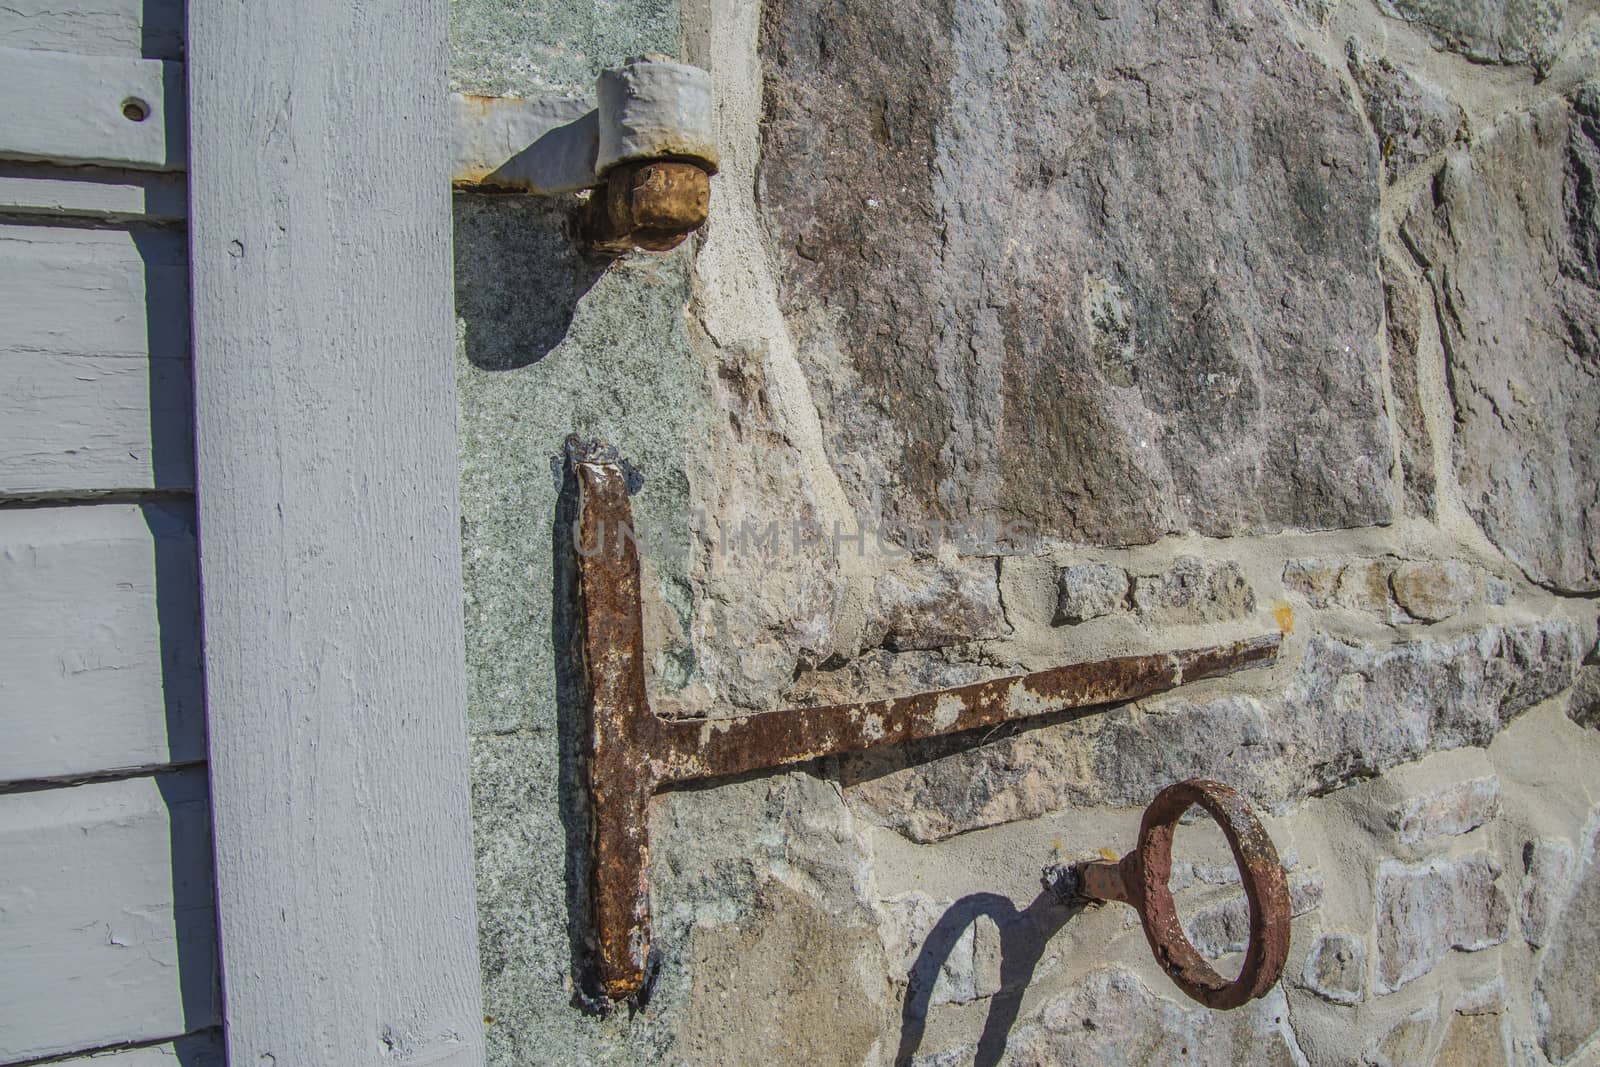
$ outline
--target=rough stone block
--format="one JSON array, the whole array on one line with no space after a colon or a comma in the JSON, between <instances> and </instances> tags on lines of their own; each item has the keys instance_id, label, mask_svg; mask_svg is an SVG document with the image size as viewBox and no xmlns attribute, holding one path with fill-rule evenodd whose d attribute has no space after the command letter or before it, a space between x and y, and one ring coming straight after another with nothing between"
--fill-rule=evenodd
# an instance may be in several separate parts
<instances>
[{"instance_id":1,"label":"rough stone block","mask_svg":"<svg viewBox=\"0 0 1600 1067\"><path fill-rule=\"evenodd\" d=\"M1438 1007L1427 1007L1412 1013L1394 1025L1365 1056L1364 1067L1407 1067L1424 1062L1431 1030L1438 1021Z\"/></svg>"},{"instance_id":2,"label":"rough stone block","mask_svg":"<svg viewBox=\"0 0 1600 1067\"><path fill-rule=\"evenodd\" d=\"M1481 584L1478 570L1468 564L1452 560L1426 560L1400 563L1389 578L1394 599L1411 617L1425 621L1439 621L1454 616L1480 598Z\"/></svg>"},{"instance_id":3,"label":"rough stone block","mask_svg":"<svg viewBox=\"0 0 1600 1067\"><path fill-rule=\"evenodd\" d=\"M1379 866L1375 891L1377 914L1377 994L1389 994L1430 972L1449 950L1474 952L1505 941L1510 907L1496 882L1501 870L1488 853L1477 853L1458 859L1444 859L1414 866L1387 860Z\"/></svg>"},{"instance_id":4,"label":"rough stone block","mask_svg":"<svg viewBox=\"0 0 1600 1067\"><path fill-rule=\"evenodd\" d=\"M1367 946L1363 938L1347 934L1329 934L1318 938L1306 958L1300 984L1329 1002L1346 1005L1357 1005L1367 998Z\"/></svg>"},{"instance_id":5,"label":"rough stone block","mask_svg":"<svg viewBox=\"0 0 1600 1067\"><path fill-rule=\"evenodd\" d=\"M1360 559L1351 561L1343 568L1335 594L1335 601L1340 607L1372 614L1392 623L1405 621L1405 616L1393 602L1389 580L1397 564L1397 560L1387 559Z\"/></svg>"},{"instance_id":6,"label":"rough stone block","mask_svg":"<svg viewBox=\"0 0 1600 1067\"><path fill-rule=\"evenodd\" d=\"M1389 820L1402 844L1415 845L1443 838L1464 834L1484 824L1498 815L1500 808L1500 786L1497 778L1489 777L1457 783L1433 792L1410 797L1401 806L1390 813Z\"/></svg>"},{"instance_id":7,"label":"rough stone block","mask_svg":"<svg viewBox=\"0 0 1600 1067\"><path fill-rule=\"evenodd\" d=\"M1576 855L1569 844L1552 838L1527 842L1523 849L1524 878L1519 904L1519 915L1524 937L1531 946L1540 947L1546 943L1547 933L1568 891L1576 862Z\"/></svg>"},{"instance_id":8,"label":"rough stone block","mask_svg":"<svg viewBox=\"0 0 1600 1067\"><path fill-rule=\"evenodd\" d=\"M1434 280L1455 417L1455 470L1467 507L1487 535L1536 582L1568 593L1600 590L1600 451L1591 446L1600 436L1600 196L1600 89L1590 84L1566 100L1551 100L1529 111L1514 111L1463 149L1453 152L1438 177L1424 188L1402 224L1402 236ZM1495 5L1469 5L1462 10L1484 10Z\"/></svg>"},{"instance_id":9,"label":"rough stone block","mask_svg":"<svg viewBox=\"0 0 1600 1067\"><path fill-rule=\"evenodd\" d=\"M785 312L835 466L859 509L896 527L987 518L1028 524L1037 535L1100 545L1146 543L1177 530L1215 535L1372 525L1390 520L1391 439L1381 387L1377 148L1338 74L1297 40L1302 30L1271 0L1180 7L1138 0L1108 10L1099 0L1022 0L1009 10L980 0L839 7L829 0L776 0L764 8L761 44L765 117L757 193Z\"/></svg>"},{"instance_id":10,"label":"rough stone block","mask_svg":"<svg viewBox=\"0 0 1600 1067\"><path fill-rule=\"evenodd\" d=\"M1600 730L1600 666L1589 665L1582 668L1579 672L1568 701L1567 716L1579 725Z\"/></svg>"},{"instance_id":11,"label":"rough stone block","mask_svg":"<svg viewBox=\"0 0 1600 1067\"><path fill-rule=\"evenodd\" d=\"M1392 62L1389 58L1368 56L1358 40L1352 39L1346 46L1346 59L1363 99L1367 114L1377 136L1387 176L1391 182L1411 170L1416 164L1447 147L1466 126L1465 111L1442 90Z\"/></svg>"},{"instance_id":12,"label":"rough stone block","mask_svg":"<svg viewBox=\"0 0 1600 1067\"><path fill-rule=\"evenodd\" d=\"M1159 625L1188 624L1227 620L1254 612L1256 603L1253 591L1233 561L1209 562L1196 557L1180 557L1164 572L1134 578L1132 596L1135 607L1149 621Z\"/></svg>"},{"instance_id":13,"label":"rough stone block","mask_svg":"<svg viewBox=\"0 0 1600 1067\"><path fill-rule=\"evenodd\" d=\"M1082 564L1063 568L1058 579L1058 599L1054 622L1058 625L1076 623L1118 612L1127 608L1130 584L1128 575L1122 568L1107 564Z\"/></svg>"},{"instance_id":14,"label":"rough stone block","mask_svg":"<svg viewBox=\"0 0 1600 1067\"><path fill-rule=\"evenodd\" d=\"M768 883L748 921L696 928L693 939L693 986L688 1006L681 1015L677 1055L690 1063L802 1063L845 1067L867 1061L888 1027L888 995L880 944L870 926L838 921L805 896L779 883Z\"/></svg>"},{"instance_id":15,"label":"rough stone block","mask_svg":"<svg viewBox=\"0 0 1600 1067\"><path fill-rule=\"evenodd\" d=\"M908 976L906 1003L924 1004L930 1008L952 1003L967 1003L978 997L975 963L976 924L967 926L956 938L936 968L920 966L920 956L930 934L954 902L936 900L924 893L912 893L880 903L882 919L879 929L893 974ZM917 996L921 990L932 987L926 999Z\"/></svg>"},{"instance_id":16,"label":"rough stone block","mask_svg":"<svg viewBox=\"0 0 1600 1067\"><path fill-rule=\"evenodd\" d=\"M1328 607L1336 594L1345 564L1341 561L1321 559L1296 559L1287 561L1282 576L1286 588L1304 597L1313 607L1322 608Z\"/></svg>"},{"instance_id":17,"label":"rough stone block","mask_svg":"<svg viewBox=\"0 0 1600 1067\"><path fill-rule=\"evenodd\" d=\"M1509 1020L1500 1011L1486 1012L1464 1012L1458 1007L1450 1020L1441 1043L1435 1063L1455 1067L1509 1067L1512 1062L1512 1046Z\"/></svg>"},{"instance_id":18,"label":"rough stone block","mask_svg":"<svg viewBox=\"0 0 1600 1067\"><path fill-rule=\"evenodd\" d=\"M1184 924L1186 936L1203 955L1213 959L1232 953L1245 951L1249 938L1249 913L1248 900L1242 893L1196 910ZM1298 873L1289 877L1291 917L1298 917L1315 909L1323 898L1323 883L1320 876L1312 873Z\"/></svg>"},{"instance_id":19,"label":"rough stone block","mask_svg":"<svg viewBox=\"0 0 1600 1067\"><path fill-rule=\"evenodd\" d=\"M1395 402L1395 420L1398 431L1405 503L1408 513L1431 518L1436 514L1436 480L1433 438L1425 415L1420 383L1421 335L1423 306L1419 298L1419 283L1389 254L1382 257L1382 269L1391 387Z\"/></svg>"},{"instance_id":20,"label":"rough stone block","mask_svg":"<svg viewBox=\"0 0 1600 1067\"><path fill-rule=\"evenodd\" d=\"M1004 627L995 560L975 559L954 563L902 568L879 577L876 584L876 616L868 622L866 642L900 651L938 648L962 642L1000 636Z\"/></svg>"},{"instance_id":21,"label":"rough stone block","mask_svg":"<svg viewBox=\"0 0 1600 1067\"><path fill-rule=\"evenodd\" d=\"M1194 1004L1156 995L1129 971L1114 969L1094 972L1071 991L1048 1002L1033 1023L1018 1027L1008 1043L1008 1063L1016 1067L1099 1067L1140 1064L1194 1064L1198 1067L1280 1067L1306 1063L1289 1023L1287 1005L1281 987L1235 1011L1214 1012Z\"/></svg>"},{"instance_id":22,"label":"rough stone block","mask_svg":"<svg viewBox=\"0 0 1600 1067\"><path fill-rule=\"evenodd\" d=\"M1539 961L1534 984L1534 1012L1541 1048L1553 1064L1564 1064L1575 1060L1600 1033L1600 982L1595 981L1595 961L1600 958L1600 844L1600 827L1591 833L1584 847L1583 867L1560 915L1548 928L1547 945Z\"/></svg>"},{"instance_id":23,"label":"rough stone block","mask_svg":"<svg viewBox=\"0 0 1600 1067\"><path fill-rule=\"evenodd\" d=\"M1557 50L1567 4L1565 0L1479 0L1467 4L1461 0L1377 0L1381 9L1391 16L1415 24L1429 33L1436 47L1454 52L1483 63L1529 64L1542 71L1548 67Z\"/></svg>"}]
</instances>

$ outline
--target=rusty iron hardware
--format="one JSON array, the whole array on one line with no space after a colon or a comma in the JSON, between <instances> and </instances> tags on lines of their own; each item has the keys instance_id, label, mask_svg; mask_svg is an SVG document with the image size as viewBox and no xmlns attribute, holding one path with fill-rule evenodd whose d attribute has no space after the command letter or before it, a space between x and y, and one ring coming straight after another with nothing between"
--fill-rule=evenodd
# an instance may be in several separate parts
<instances>
[{"instance_id":1,"label":"rusty iron hardware","mask_svg":"<svg viewBox=\"0 0 1600 1067\"><path fill-rule=\"evenodd\" d=\"M632 250L667 251L680 243L708 219L711 177L719 170L713 124L711 79L707 71L649 53L599 73L594 103L557 97L508 98L452 95L452 184L459 189L551 195L593 190L583 210L582 235L592 251L615 256Z\"/></svg>"},{"instance_id":2,"label":"rusty iron hardware","mask_svg":"<svg viewBox=\"0 0 1600 1067\"><path fill-rule=\"evenodd\" d=\"M620 254L633 250L669 251L706 223L709 213L711 174L697 163L673 161L620 164L606 173L605 183L594 191L588 203L584 227L586 241L596 252Z\"/></svg>"},{"instance_id":3,"label":"rusty iron hardware","mask_svg":"<svg viewBox=\"0 0 1600 1067\"><path fill-rule=\"evenodd\" d=\"M1081 663L934 692L849 704L789 709L723 719L658 717L646 694L639 563L633 537L627 475L616 461L581 458L569 441L569 460L577 491L577 589L581 604L581 649L586 677L588 720L579 744L587 782L589 848L587 890L597 976L604 994L615 1001L648 995L647 974L653 970L649 928L648 813L651 797L665 787L799 763L825 756L963 732L1061 711L1125 702L1196 680L1273 662L1282 639L1275 633L1218 646Z\"/></svg>"},{"instance_id":4,"label":"rusty iron hardware","mask_svg":"<svg viewBox=\"0 0 1600 1067\"><path fill-rule=\"evenodd\" d=\"M1266 830L1237 791L1217 781L1192 778L1167 787L1156 796L1144 813L1136 847L1119 861L1086 861L1045 875L1060 897L1088 901L1120 901L1134 906L1157 961L1185 994L1212 1009L1232 1009L1268 992L1281 976L1289 949L1291 912L1285 873ZM1180 819L1191 806L1200 806L1218 823L1233 852L1249 906L1249 942L1239 975L1231 981L1218 974L1188 940L1178 916L1168 882L1171 873L1173 837Z\"/></svg>"}]
</instances>

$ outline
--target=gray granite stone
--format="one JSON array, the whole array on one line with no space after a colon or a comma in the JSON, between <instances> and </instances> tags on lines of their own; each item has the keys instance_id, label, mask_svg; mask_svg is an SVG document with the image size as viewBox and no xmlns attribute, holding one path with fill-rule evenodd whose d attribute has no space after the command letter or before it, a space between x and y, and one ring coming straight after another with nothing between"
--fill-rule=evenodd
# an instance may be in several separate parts
<instances>
[{"instance_id":1,"label":"gray granite stone","mask_svg":"<svg viewBox=\"0 0 1600 1067\"><path fill-rule=\"evenodd\" d=\"M1409 865L1387 860L1379 866L1375 891L1377 916L1376 993L1389 994L1430 972L1451 951L1475 952L1504 942L1507 935L1509 904L1496 882L1501 870L1489 854L1480 852L1459 858Z\"/></svg>"},{"instance_id":2,"label":"gray granite stone","mask_svg":"<svg viewBox=\"0 0 1600 1067\"><path fill-rule=\"evenodd\" d=\"M1139 576L1134 579L1132 597L1134 606L1147 621L1157 625L1189 624L1220 621L1244 616L1254 611L1256 603L1253 591L1233 561L1209 562L1196 557L1185 556L1178 559L1167 569L1156 574Z\"/></svg>"},{"instance_id":3,"label":"gray granite stone","mask_svg":"<svg viewBox=\"0 0 1600 1067\"><path fill-rule=\"evenodd\" d=\"M1392 16L1409 22L1428 32L1436 45L1480 62L1531 65L1540 70L1546 69L1555 56L1567 6L1566 0L1377 0L1379 7Z\"/></svg>"},{"instance_id":4,"label":"gray granite stone","mask_svg":"<svg viewBox=\"0 0 1600 1067\"><path fill-rule=\"evenodd\" d=\"M1130 583L1128 574L1122 568L1107 564L1082 564L1063 568L1058 578L1057 606L1054 620L1056 624L1072 624L1122 611L1127 608Z\"/></svg>"},{"instance_id":5,"label":"gray granite stone","mask_svg":"<svg viewBox=\"0 0 1600 1067\"><path fill-rule=\"evenodd\" d=\"M1297 527L1327 529L1389 521L1391 448L1375 337L1382 303L1376 268L1377 152L1336 74L1301 46L1277 3L1249 0L1220 7L1025 0L1009 9L990 0L842 8L822 0L779 0L766 7L762 35L765 117L757 190L787 313L834 462L859 510L907 525L985 517L1028 524L1038 534L1102 544L1146 543L1174 530L1223 535Z\"/></svg>"},{"instance_id":6,"label":"gray granite stone","mask_svg":"<svg viewBox=\"0 0 1600 1067\"><path fill-rule=\"evenodd\" d=\"M1286 1001L1281 987L1235 1011L1214 1012L1189 1002L1169 986L1155 993L1129 971L1114 969L1095 972L1068 991L1045 1004L1035 1021L1017 1028L1008 1043L1008 1063L1016 1067L1127 1067L1150 1064L1191 1064L1199 1067L1287 1067L1306 1063L1290 1025Z\"/></svg>"},{"instance_id":7,"label":"gray granite stone","mask_svg":"<svg viewBox=\"0 0 1600 1067\"><path fill-rule=\"evenodd\" d=\"M1377 136L1387 175L1391 182L1409 172L1419 163L1447 147L1468 126L1464 110L1441 89L1385 57L1369 56L1359 41L1352 39L1346 44L1347 63L1363 98L1367 115Z\"/></svg>"},{"instance_id":8,"label":"gray granite stone","mask_svg":"<svg viewBox=\"0 0 1600 1067\"><path fill-rule=\"evenodd\" d=\"M1558 918L1548 926L1548 939L1535 976L1533 1008L1541 1048L1553 1064L1574 1062L1600 1031L1600 984L1594 980L1596 958L1600 958L1600 861L1600 829L1593 829L1585 842L1581 868L1574 886Z\"/></svg>"},{"instance_id":9,"label":"gray granite stone","mask_svg":"<svg viewBox=\"0 0 1600 1067\"><path fill-rule=\"evenodd\" d=\"M1552 839L1542 839L1527 842L1523 849L1524 876L1519 909L1520 922L1525 940L1535 948L1545 945L1552 921L1558 916L1560 907L1569 891L1577 857L1570 845L1563 841Z\"/></svg>"},{"instance_id":10,"label":"gray granite stone","mask_svg":"<svg viewBox=\"0 0 1600 1067\"><path fill-rule=\"evenodd\" d=\"M1402 224L1402 235L1434 280L1455 412L1455 469L1468 508L1490 538L1535 581L1560 591L1591 592L1600 589L1600 452L1588 444L1600 437L1600 153L1600 91L1586 86L1570 102L1558 99L1507 116L1465 148L1452 153L1439 176L1424 189Z\"/></svg>"},{"instance_id":11,"label":"gray granite stone","mask_svg":"<svg viewBox=\"0 0 1600 1067\"><path fill-rule=\"evenodd\" d=\"M1336 1004L1357 1005L1366 999L1368 950L1364 940L1351 934L1326 934L1316 940L1306 958L1302 973L1301 984L1320 997Z\"/></svg>"},{"instance_id":12,"label":"gray granite stone","mask_svg":"<svg viewBox=\"0 0 1600 1067\"><path fill-rule=\"evenodd\" d=\"M1500 808L1500 785L1495 777L1460 782L1432 791L1411 796L1390 813L1389 821L1402 845L1416 845L1464 834L1483 825L1498 815Z\"/></svg>"}]
</instances>

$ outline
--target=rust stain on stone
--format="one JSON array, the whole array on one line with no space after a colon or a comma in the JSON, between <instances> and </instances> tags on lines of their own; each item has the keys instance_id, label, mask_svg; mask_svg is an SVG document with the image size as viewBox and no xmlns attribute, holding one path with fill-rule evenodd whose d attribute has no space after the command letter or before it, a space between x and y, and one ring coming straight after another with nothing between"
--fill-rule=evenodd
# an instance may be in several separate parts
<instances>
[{"instance_id":1,"label":"rust stain on stone","mask_svg":"<svg viewBox=\"0 0 1600 1067\"><path fill-rule=\"evenodd\" d=\"M579 516L576 539L583 650L590 713L587 764L591 859L589 891L599 979L608 997L624 1000L643 989L649 964L648 809L651 796L665 786L799 763L825 756L984 728L1054 712L1132 700L1195 680L1273 661L1282 640L1278 633L1213 647L1076 664L939 691L858 703L776 711L729 719L664 719L652 712L646 691L639 566L633 538L626 474L617 463L574 460Z\"/></svg>"}]
</instances>

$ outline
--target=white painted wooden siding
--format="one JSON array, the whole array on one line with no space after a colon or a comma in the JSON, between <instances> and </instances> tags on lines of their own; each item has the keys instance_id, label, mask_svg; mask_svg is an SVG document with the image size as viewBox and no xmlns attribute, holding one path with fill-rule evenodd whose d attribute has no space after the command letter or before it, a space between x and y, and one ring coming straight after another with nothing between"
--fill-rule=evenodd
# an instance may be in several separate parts
<instances>
[{"instance_id":1,"label":"white painted wooden siding","mask_svg":"<svg viewBox=\"0 0 1600 1067\"><path fill-rule=\"evenodd\" d=\"M0 854L5 860L0 883L0 1062L13 1062L86 1048L167 1038L217 1024L220 1017L211 965L215 918L210 871L210 840L204 772L186 772L0 795Z\"/></svg>"},{"instance_id":2,"label":"white painted wooden siding","mask_svg":"<svg viewBox=\"0 0 1600 1067\"><path fill-rule=\"evenodd\" d=\"M187 189L182 174L6 162L0 161L0 213L11 215L31 215L64 218L86 218L111 221L141 221L164 222L182 221L187 215Z\"/></svg>"},{"instance_id":3,"label":"white painted wooden siding","mask_svg":"<svg viewBox=\"0 0 1600 1067\"><path fill-rule=\"evenodd\" d=\"M205 747L192 506L187 501L0 509L0 737L0 784L204 760Z\"/></svg>"},{"instance_id":4,"label":"white painted wooden siding","mask_svg":"<svg viewBox=\"0 0 1600 1067\"><path fill-rule=\"evenodd\" d=\"M188 351L188 287L185 236L180 232L152 227L103 229L42 225L0 225L0 382L0 497L45 497L192 487L192 400Z\"/></svg>"},{"instance_id":5,"label":"white painted wooden siding","mask_svg":"<svg viewBox=\"0 0 1600 1067\"><path fill-rule=\"evenodd\" d=\"M154 1045L96 1053L91 1055L56 1061L51 1067L225 1067L225 1059L220 1038L212 1032L190 1036L173 1042L164 1042Z\"/></svg>"},{"instance_id":6,"label":"white painted wooden siding","mask_svg":"<svg viewBox=\"0 0 1600 1067\"><path fill-rule=\"evenodd\" d=\"M0 39L7 47L95 55L178 60L182 58L184 0L6 0L0 7Z\"/></svg>"},{"instance_id":7,"label":"white painted wooden siding","mask_svg":"<svg viewBox=\"0 0 1600 1067\"><path fill-rule=\"evenodd\" d=\"M169 61L0 47L0 99L29 102L31 106L8 107L6 128L0 139L0 157L22 160L105 164L155 170L182 170L186 156L182 65Z\"/></svg>"},{"instance_id":8,"label":"white painted wooden siding","mask_svg":"<svg viewBox=\"0 0 1600 1067\"><path fill-rule=\"evenodd\" d=\"M445 4L413 0L331 3L326 0L191 0L192 202L197 444L208 716L228 1051L234 1065L377 1067L395 1062L389 1044L419 1067L467 1067L483 1059L469 808L455 422Z\"/></svg>"},{"instance_id":9,"label":"white painted wooden siding","mask_svg":"<svg viewBox=\"0 0 1600 1067\"><path fill-rule=\"evenodd\" d=\"M222 1067L215 903L200 668L193 475L183 81L183 0L4 0L0 6L0 286L0 1063L110 1064L114 1067ZM139 122L127 115L135 99L148 111Z\"/></svg>"}]
</instances>

